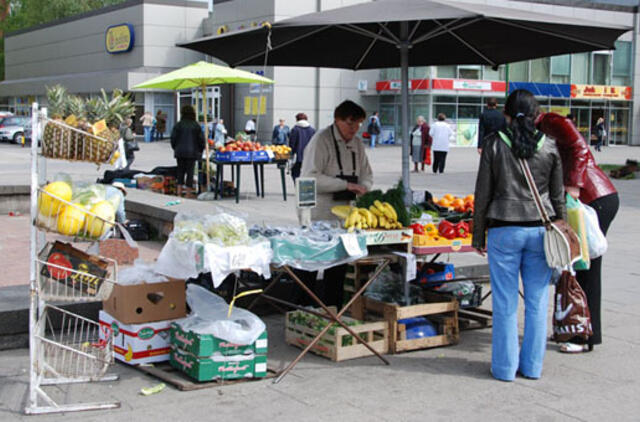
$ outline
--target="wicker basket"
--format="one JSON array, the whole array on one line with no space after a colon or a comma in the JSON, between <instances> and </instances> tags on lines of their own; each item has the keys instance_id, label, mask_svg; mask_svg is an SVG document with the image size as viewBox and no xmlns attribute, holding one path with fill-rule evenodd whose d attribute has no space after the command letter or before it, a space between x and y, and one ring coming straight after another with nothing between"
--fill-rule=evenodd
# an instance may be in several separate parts
<instances>
[{"instance_id":1,"label":"wicker basket","mask_svg":"<svg viewBox=\"0 0 640 422\"><path fill-rule=\"evenodd\" d=\"M62 121L47 119L44 127L42 139L42 155L49 158L61 159L65 160L90 162L100 164L110 162L118 146L117 140L109 139L95 135L68 125Z\"/></svg>"}]
</instances>

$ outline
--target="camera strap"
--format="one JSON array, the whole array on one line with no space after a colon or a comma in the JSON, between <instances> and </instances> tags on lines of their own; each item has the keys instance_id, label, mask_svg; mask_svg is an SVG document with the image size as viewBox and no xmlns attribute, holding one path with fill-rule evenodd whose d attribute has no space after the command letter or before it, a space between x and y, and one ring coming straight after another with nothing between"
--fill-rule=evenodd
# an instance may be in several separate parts
<instances>
[{"instance_id":1,"label":"camera strap","mask_svg":"<svg viewBox=\"0 0 640 422\"><path fill-rule=\"evenodd\" d=\"M335 148L337 161L340 172L340 176L344 176L342 163L341 162L341 157L338 144L334 132L334 125L332 125L330 130ZM352 175L356 177L356 155L354 151L351 151L352 157Z\"/></svg>"}]
</instances>

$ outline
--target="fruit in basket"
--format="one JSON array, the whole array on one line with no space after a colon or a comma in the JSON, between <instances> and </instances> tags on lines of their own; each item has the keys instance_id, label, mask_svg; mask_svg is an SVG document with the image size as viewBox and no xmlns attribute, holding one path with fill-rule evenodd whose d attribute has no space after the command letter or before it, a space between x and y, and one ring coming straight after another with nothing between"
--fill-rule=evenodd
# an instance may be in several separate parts
<instances>
[{"instance_id":1,"label":"fruit in basket","mask_svg":"<svg viewBox=\"0 0 640 422\"><path fill-rule=\"evenodd\" d=\"M44 192L39 194L38 207L40 214L47 217L56 216L65 207L65 203L62 201L71 201L72 195L72 191L71 187L68 183L61 181L57 181L48 184L43 188Z\"/></svg>"},{"instance_id":2,"label":"fruit in basket","mask_svg":"<svg viewBox=\"0 0 640 422\"><path fill-rule=\"evenodd\" d=\"M90 214L86 216L85 230L87 235L94 238L100 238L112 227L115 220L115 212L113 206L109 201L104 200L95 204L89 211L96 216Z\"/></svg>"},{"instance_id":3,"label":"fruit in basket","mask_svg":"<svg viewBox=\"0 0 640 422\"><path fill-rule=\"evenodd\" d=\"M75 206L67 205L61 212L58 217L57 227L57 231L63 235L72 236L78 235L84 226L86 212Z\"/></svg>"}]
</instances>

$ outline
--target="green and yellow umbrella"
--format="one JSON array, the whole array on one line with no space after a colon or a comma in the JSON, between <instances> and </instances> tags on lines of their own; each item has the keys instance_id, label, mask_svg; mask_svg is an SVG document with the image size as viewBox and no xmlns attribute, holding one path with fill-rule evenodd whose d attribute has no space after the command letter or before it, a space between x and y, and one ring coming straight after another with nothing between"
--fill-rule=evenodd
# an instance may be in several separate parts
<instances>
[{"instance_id":1,"label":"green and yellow umbrella","mask_svg":"<svg viewBox=\"0 0 640 422\"><path fill-rule=\"evenodd\" d=\"M178 90L201 87L205 108L207 106L206 87L211 85L245 83L272 84L275 82L265 77L246 71L206 62L201 61L154 78L133 87L133 89L155 89ZM205 109L204 116L205 132L207 185L209 182L209 152L207 114L207 110Z\"/></svg>"}]
</instances>

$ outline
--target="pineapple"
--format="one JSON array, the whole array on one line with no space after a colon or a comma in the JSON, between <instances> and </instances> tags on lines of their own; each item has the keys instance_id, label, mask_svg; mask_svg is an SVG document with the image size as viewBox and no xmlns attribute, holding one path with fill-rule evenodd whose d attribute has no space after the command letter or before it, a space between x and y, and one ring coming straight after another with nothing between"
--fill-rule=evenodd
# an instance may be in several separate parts
<instances>
[{"instance_id":1,"label":"pineapple","mask_svg":"<svg viewBox=\"0 0 640 422\"><path fill-rule=\"evenodd\" d=\"M65 106L66 116L74 115L78 120L85 116L85 104L84 100L80 97L75 95L69 95L66 99Z\"/></svg>"},{"instance_id":2,"label":"pineapple","mask_svg":"<svg viewBox=\"0 0 640 422\"><path fill-rule=\"evenodd\" d=\"M62 129L56 124L48 121L44 129L42 146L42 153L46 156L56 158L62 158L62 152L64 148L64 135ZM48 107L49 114L53 120L61 120L64 116L67 93L67 89L60 85L55 85L51 87L46 87Z\"/></svg>"}]
</instances>

